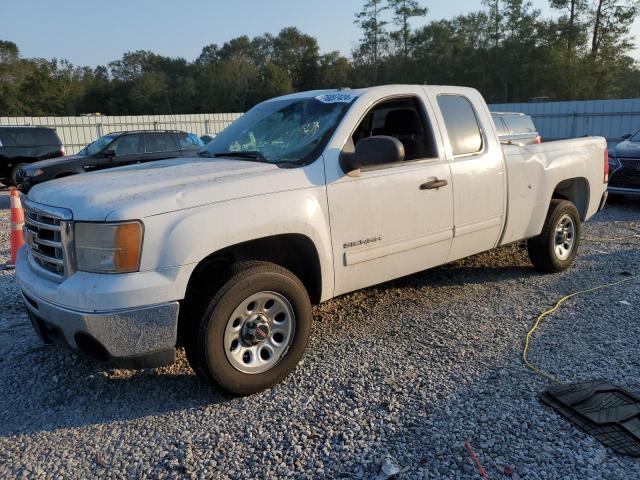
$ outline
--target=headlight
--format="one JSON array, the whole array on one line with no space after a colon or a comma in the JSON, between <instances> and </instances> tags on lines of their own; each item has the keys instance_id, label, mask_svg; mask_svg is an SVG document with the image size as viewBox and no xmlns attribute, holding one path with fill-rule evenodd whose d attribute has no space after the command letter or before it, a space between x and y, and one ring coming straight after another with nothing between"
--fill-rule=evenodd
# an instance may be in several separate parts
<instances>
[{"instance_id":1,"label":"headlight","mask_svg":"<svg viewBox=\"0 0 640 480\"><path fill-rule=\"evenodd\" d=\"M22 170L22 172L23 176L28 177L36 177L41 175L45 172L41 169L36 169L34 170Z\"/></svg>"},{"instance_id":2,"label":"headlight","mask_svg":"<svg viewBox=\"0 0 640 480\"><path fill-rule=\"evenodd\" d=\"M139 267L143 233L143 228L141 222L107 223L86 223L80 222L75 224L74 237L77 270L95 273L126 273L138 271Z\"/></svg>"}]
</instances>

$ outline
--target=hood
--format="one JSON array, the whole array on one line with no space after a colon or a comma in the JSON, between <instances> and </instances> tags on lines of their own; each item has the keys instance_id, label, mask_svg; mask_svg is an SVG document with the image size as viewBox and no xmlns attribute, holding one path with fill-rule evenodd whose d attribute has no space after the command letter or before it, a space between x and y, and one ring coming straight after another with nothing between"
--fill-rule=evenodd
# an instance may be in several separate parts
<instances>
[{"instance_id":1,"label":"hood","mask_svg":"<svg viewBox=\"0 0 640 480\"><path fill-rule=\"evenodd\" d=\"M29 191L29 198L38 203L72 210L74 220L97 221L131 220L228 200L310 186L310 182L302 168L287 169L270 164L239 160L199 158L183 158L159 161L105 170L67 177L37 185Z\"/></svg>"},{"instance_id":2,"label":"hood","mask_svg":"<svg viewBox=\"0 0 640 480\"><path fill-rule=\"evenodd\" d=\"M640 158L640 142L631 142L627 140L622 142L618 144L614 147L609 150L610 155L615 157L632 158Z\"/></svg>"},{"instance_id":3,"label":"hood","mask_svg":"<svg viewBox=\"0 0 640 480\"><path fill-rule=\"evenodd\" d=\"M40 168L44 169L55 165L60 165L66 163L72 163L78 161L86 160L89 157L78 155L71 155L44 160L38 161L24 166L23 168L28 171L33 170Z\"/></svg>"}]
</instances>

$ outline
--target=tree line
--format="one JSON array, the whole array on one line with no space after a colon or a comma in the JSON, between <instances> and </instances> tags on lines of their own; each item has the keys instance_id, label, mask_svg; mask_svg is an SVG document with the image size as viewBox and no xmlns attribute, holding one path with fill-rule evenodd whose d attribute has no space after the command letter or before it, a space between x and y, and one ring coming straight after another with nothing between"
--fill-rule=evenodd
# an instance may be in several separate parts
<instances>
[{"instance_id":1,"label":"tree line","mask_svg":"<svg viewBox=\"0 0 640 480\"><path fill-rule=\"evenodd\" d=\"M245 111L260 100L292 92L317 88L358 87L394 83L415 83L463 85L478 88L489 102L520 102L539 97L560 100L637 97L640 91L640 65L630 56L634 46L630 29L640 10L640 0L549 0L553 15L545 16L526 0L484 0L480 10L449 19L428 21L428 8L418 0L366 0L354 17L354 25L362 34L349 59L338 52L321 53L318 40L294 27L283 28L277 35L267 33L256 37L241 36L219 45L206 45L194 61L163 56L149 51L126 52L121 59L94 68L74 65L63 59L23 58L17 45L10 41L0 41L0 116L74 115L97 112L123 115Z\"/></svg>"}]
</instances>

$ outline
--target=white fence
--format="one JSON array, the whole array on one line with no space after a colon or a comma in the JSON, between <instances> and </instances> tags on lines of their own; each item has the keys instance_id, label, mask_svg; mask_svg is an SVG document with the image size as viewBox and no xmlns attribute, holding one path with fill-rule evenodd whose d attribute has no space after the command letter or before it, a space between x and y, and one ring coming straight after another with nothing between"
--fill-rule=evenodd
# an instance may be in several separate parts
<instances>
[{"instance_id":1,"label":"white fence","mask_svg":"<svg viewBox=\"0 0 640 480\"><path fill-rule=\"evenodd\" d=\"M91 116L69 117L0 117L0 125L41 125L55 128L63 143L68 154L76 153L88 144L105 134L117 131L138 130L157 130L166 129L181 130L194 133L199 136L208 133L218 133L241 115L240 113L222 113L220 114L149 115L135 116Z\"/></svg>"}]
</instances>

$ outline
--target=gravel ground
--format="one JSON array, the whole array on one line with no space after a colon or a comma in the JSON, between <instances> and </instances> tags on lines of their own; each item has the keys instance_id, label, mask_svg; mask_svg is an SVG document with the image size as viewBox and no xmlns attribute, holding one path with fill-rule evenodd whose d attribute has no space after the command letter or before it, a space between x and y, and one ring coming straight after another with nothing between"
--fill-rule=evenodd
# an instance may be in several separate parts
<instances>
[{"instance_id":1,"label":"gravel ground","mask_svg":"<svg viewBox=\"0 0 640 480\"><path fill-rule=\"evenodd\" d=\"M640 460L614 454L538 401L537 396L548 383L525 368L520 360L524 336L537 314L571 291L622 278L621 271L640 273L639 239L624 243L585 243L574 268L559 275L540 275L533 270L522 247L510 246L336 299L315 308L312 340L304 362L284 383L267 392L245 398L231 398L199 384L182 354L172 367L140 372L104 369L63 350L40 346L20 303L12 272L0 272L0 477L85 478L247 478L251 477L346 478L385 478L392 458L402 471L396 478L480 478L463 444L468 438L490 478L505 478L505 466L513 470L512 478L640 478ZM640 280L571 300L543 324L531 347L530 360L566 381L602 378L640 392L639 324ZM640 199L616 201L585 226L585 235L613 237L628 234L624 226L640 217ZM8 199L0 193L0 263L7 259Z\"/></svg>"}]
</instances>

